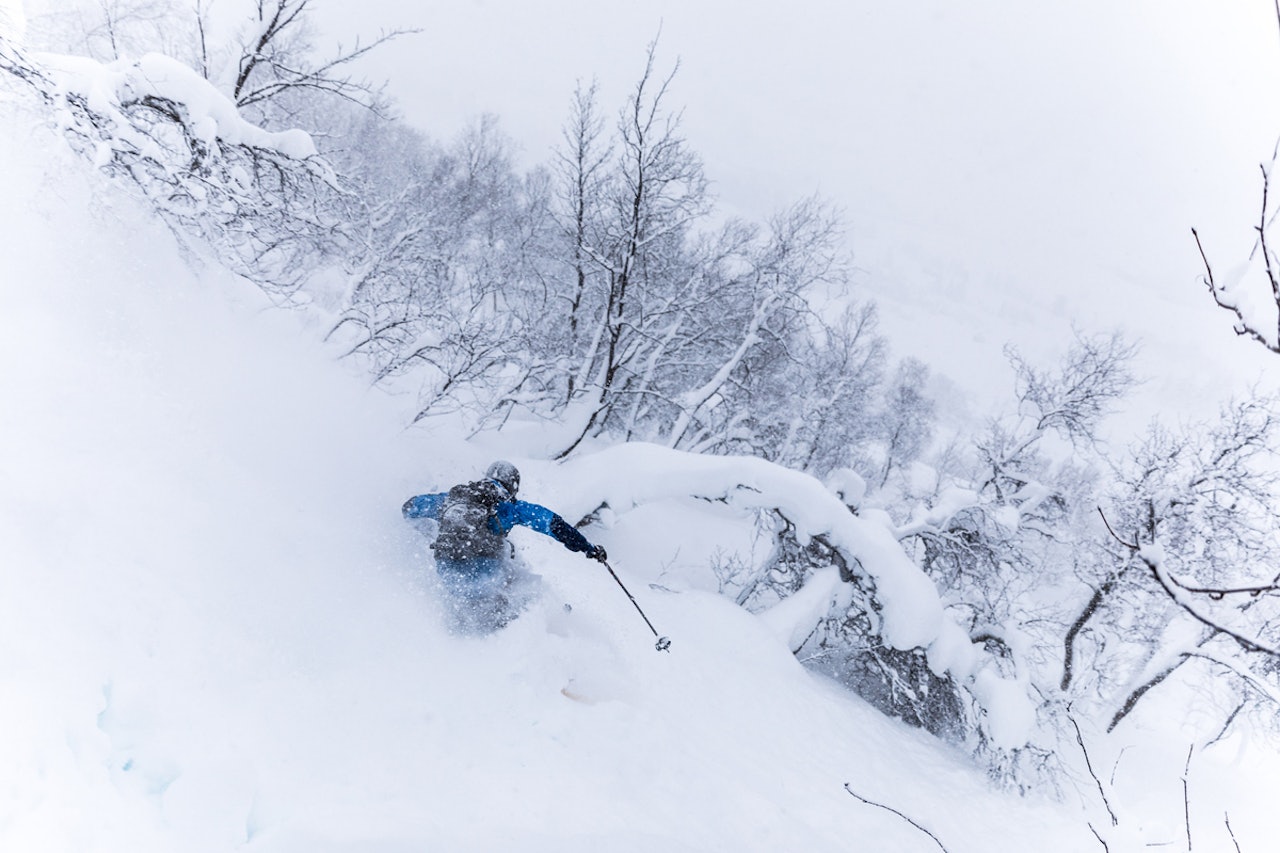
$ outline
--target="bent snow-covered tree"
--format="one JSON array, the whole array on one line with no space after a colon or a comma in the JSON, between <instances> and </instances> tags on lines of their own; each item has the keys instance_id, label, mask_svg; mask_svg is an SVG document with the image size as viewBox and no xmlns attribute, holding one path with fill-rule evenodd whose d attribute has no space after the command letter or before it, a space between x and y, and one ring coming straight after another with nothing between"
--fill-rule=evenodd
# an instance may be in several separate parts
<instances>
[{"instance_id":1,"label":"bent snow-covered tree","mask_svg":"<svg viewBox=\"0 0 1280 853\"><path fill-rule=\"evenodd\" d=\"M793 651L802 647L807 637L833 612L844 612L858 601L875 609L871 616L874 632L888 647L902 651L919 650L932 672L952 678L976 704L983 736L999 748L1018 749L1026 743L1034 723L1034 708L1019 673L1003 674L1000 664L949 615L933 582L915 565L898 540L892 526L878 517L862 518L813 477L757 458L698 455L641 443L627 443L567 462L582 489L570 511L583 518L607 506L616 515L653 501L692 497L721 503L745 513L777 512L789 521L800 544L819 541L832 557L832 565L812 573L800 589L761 614Z\"/></svg>"},{"instance_id":2,"label":"bent snow-covered tree","mask_svg":"<svg viewBox=\"0 0 1280 853\"><path fill-rule=\"evenodd\" d=\"M46 56L39 66L11 45L0 41L0 70L31 87L55 115L71 145L108 174L128 180L199 257L211 252L221 262L252 279L278 298L289 298L316 267L339 249L339 227L351 200L338 189L329 168L317 155L309 135L301 131L267 132L243 120L233 104L190 68L158 54L104 64L89 59Z\"/></svg>"}]
</instances>

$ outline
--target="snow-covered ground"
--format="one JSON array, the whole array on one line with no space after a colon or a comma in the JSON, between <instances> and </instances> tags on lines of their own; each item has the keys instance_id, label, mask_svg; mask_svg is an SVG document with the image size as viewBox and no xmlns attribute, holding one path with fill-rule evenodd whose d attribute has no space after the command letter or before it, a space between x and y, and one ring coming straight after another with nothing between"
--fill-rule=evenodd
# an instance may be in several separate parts
<instances>
[{"instance_id":1,"label":"snow-covered ground","mask_svg":"<svg viewBox=\"0 0 1280 853\"><path fill-rule=\"evenodd\" d=\"M773 624L714 594L712 579L681 569L719 548L749 547L732 512L665 496L588 535L608 546L619 573L673 648L663 655L621 591L599 567L526 530L513 535L543 584L540 599L505 631L487 638L454 638L443 629L424 541L398 514L404 498L472 476L497 451L440 431L404 431L397 402L371 390L315 342L298 315L273 309L249 284L180 255L171 234L46 130L20 98L0 103L0 524L0 850L27 851L546 851L937 850L936 842L898 816L858 801L843 786L919 820L953 852L1098 850L1088 819L1116 842L1183 844L1181 753L1154 730L1114 766L1122 827L1111 831L1087 777L1064 783L1063 803L996 790L962 753L888 718L799 666ZM1228 807L1242 850L1267 850L1277 819L1244 796L1263 798L1278 780L1254 764L1269 753L1235 739L1194 764L1196 850L1232 849L1221 818ZM565 468L523 459L525 496L556 508L578 507L574 487L606 477L583 456Z\"/></svg>"}]
</instances>

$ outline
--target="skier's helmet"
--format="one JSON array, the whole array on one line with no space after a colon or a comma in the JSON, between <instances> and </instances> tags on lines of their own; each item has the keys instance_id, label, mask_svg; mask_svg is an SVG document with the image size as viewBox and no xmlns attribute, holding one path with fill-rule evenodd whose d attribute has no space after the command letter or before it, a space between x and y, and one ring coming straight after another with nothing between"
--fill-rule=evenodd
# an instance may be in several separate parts
<instances>
[{"instance_id":1,"label":"skier's helmet","mask_svg":"<svg viewBox=\"0 0 1280 853\"><path fill-rule=\"evenodd\" d=\"M520 480L520 473L512 463L503 460L499 460L492 463L485 473L486 478L496 481L508 491L513 500L518 492Z\"/></svg>"}]
</instances>

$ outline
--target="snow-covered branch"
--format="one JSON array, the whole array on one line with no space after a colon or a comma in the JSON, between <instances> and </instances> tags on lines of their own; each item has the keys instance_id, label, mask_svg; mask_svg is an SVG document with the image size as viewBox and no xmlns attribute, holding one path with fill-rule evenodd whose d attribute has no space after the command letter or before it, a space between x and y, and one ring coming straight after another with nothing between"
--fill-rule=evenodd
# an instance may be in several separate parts
<instances>
[{"instance_id":1,"label":"snow-covered branch","mask_svg":"<svg viewBox=\"0 0 1280 853\"><path fill-rule=\"evenodd\" d=\"M158 213L185 239L198 238L223 261L276 294L292 294L321 253L334 244L345 200L328 165L318 158L310 136L299 130L268 132L244 120L231 102L190 68L158 54L104 64L85 58L41 55L36 62L7 47L0 51L0 69L29 84L50 107L70 143L107 173L128 178L153 203Z\"/></svg>"},{"instance_id":2,"label":"snow-covered branch","mask_svg":"<svg viewBox=\"0 0 1280 853\"><path fill-rule=\"evenodd\" d=\"M1248 262L1225 277L1215 275L1199 232L1193 228L1192 233L1205 271L1201 279L1217 306L1235 315L1234 331L1241 336L1251 338L1272 352L1280 354L1280 266L1268 239L1268 234L1274 215L1270 208L1270 170L1265 164L1260 166L1262 177L1261 206L1256 232L1256 242ZM1260 254L1265 285L1253 281L1257 276L1250 277Z\"/></svg>"},{"instance_id":3,"label":"snow-covered branch","mask_svg":"<svg viewBox=\"0 0 1280 853\"><path fill-rule=\"evenodd\" d=\"M309 46L303 37L311 0L257 0L254 17L240 47L231 95L236 106L242 109L276 99L289 93L306 91L335 96L377 112L383 111L384 101L380 88L342 72L350 65L373 50L399 37L416 31L395 28L364 44L358 37L350 50L339 47L332 58L316 63L309 56Z\"/></svg>"},{"instance_id":4,"label":"snow-covered branch","mask_svg":"<svg viewBox=\"0 0 1280 853\"><path fill-rule=\"evenodd\" d=\"M722 502L744 511L777 510L787 517L802 541L818 537L840 552L847 564L872 587L879 614L879 636L894 649L923 649L934 672L950 674L970 691L985 710L992 739L1003 746L1017 747L1027 739L1034 715L1031 701L1020 684L1002 678L988 652L971 641L967 631L947 616L935 585L910 559L888 526L853 515L843 503L812 477L757 458L700 456L648 444L628 443L568 461L565 468L578 484L578 505L571 508L580 518L605 503L617 514L650 502L684 496ZM813 601L831 600L827 592L818 591Z\"/></svg>"}]
</instances>

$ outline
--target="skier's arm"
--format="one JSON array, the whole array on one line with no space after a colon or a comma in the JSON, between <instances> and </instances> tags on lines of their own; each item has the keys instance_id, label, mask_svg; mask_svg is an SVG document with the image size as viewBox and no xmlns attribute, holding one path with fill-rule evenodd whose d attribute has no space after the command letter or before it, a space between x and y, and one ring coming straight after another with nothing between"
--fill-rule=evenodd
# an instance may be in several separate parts
<instances>
[{"instance_id":1,"label":"skier's arm","mask_svg":"<svg viewBox=\"0 0 1280 853\"><path fill-rule=\"evenodd\" d=\"M554 538L571 551L585 553L590 557L597 549L577 530L557 514L543 506L523 501L516 501L501 505L499 513L508 516L503 520L508 528L514 524L519 524Z\"/></svg>"},{"instance_id":2,"label":"skier's arm","mask_svg":"<svg viewBox=\"0 0 1280 853\"><path fill-rule=\"evenodd\" d=\"M415 496L406 501L402 507L402 514L407 519L414 519L425 518L438 520L439 510L447 497L447 493L438 493Z\"/></svg>"}]
</instances>

